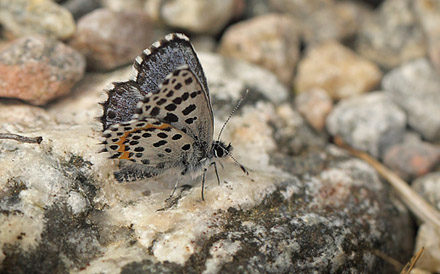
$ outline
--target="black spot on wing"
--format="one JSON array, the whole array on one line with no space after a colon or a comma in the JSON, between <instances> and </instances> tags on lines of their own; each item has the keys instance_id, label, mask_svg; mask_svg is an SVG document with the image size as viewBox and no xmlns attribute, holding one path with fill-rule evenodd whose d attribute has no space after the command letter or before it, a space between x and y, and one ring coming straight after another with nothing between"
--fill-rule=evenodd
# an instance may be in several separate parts
<instances>
[{"instance_id":1,"label":"black spot on wing","mask_svg":"<svg viewBox=\"0 0 440 274\"><path fill-rule=\"evenodd\" d=\"M170 122L177 122L179 120L177 116L175 114L171 113L167 113L167 114L164 118L165 121Z\"/></svg>"},{"instance_id":2,"label":"black spot on wing","mask_svg":"<svg viewBox=\"0 0 440 274\"><path fill-rule=\"evenodd\" d=\"M192 104L190 105L183 110L182 112L185 116L189 114L196 109L196 105L194 104Z\"/></svg>"}]
</instances>

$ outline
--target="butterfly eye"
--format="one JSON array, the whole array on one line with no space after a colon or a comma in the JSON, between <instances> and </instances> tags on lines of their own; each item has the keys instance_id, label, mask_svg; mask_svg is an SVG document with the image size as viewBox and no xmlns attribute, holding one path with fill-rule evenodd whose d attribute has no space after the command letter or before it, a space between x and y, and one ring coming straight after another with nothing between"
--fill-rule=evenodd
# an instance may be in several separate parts
<instances>
[{"instance_id":1,"label":"butterfly eye","mask_svg":"<svg viewBox=\"0 0 440 274\"><path fill-rule=\"evenodd\" d=\"M215 157L220 158L224 156L224 151L222 147L218 145L216 145L214 149L214 153Z\"/></svg>"}]
</instances>

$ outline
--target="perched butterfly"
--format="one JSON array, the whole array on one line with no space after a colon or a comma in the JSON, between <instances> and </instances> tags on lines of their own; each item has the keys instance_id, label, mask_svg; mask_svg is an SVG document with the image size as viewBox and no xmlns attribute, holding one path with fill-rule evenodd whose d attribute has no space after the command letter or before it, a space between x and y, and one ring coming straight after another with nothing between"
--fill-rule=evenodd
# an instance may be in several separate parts
<instances>
[{"instance_id":1,"label":"perched butterfly","mask_svg":"<svg viewBox=\"0 0 440 274\"><path fill-rule=\"evenodd\" d=\"M103 114L101 121L103 125L104 151L110 153L110 158L120 159L120 170L114 174L118 181L133 181L148 178L154 178L167 173L175 174L176 180L175 190L181 177L187 174L198 175L203 171L202 190L202 200L206 172L209 165L214 165L218 181L220 183L215 160L231 154L232 147L218 140L213 140L214 121L207 81L200 63L194 50L188 38L182 34L175 33L166 35L164 39L154 43L139 56L135 59L134 66L137 73L133 79L123 82L116 82L108 92L108 99L103 104ZM242 170L247 173L246 169L239 164Z\"/></svg>"}]
</instances>

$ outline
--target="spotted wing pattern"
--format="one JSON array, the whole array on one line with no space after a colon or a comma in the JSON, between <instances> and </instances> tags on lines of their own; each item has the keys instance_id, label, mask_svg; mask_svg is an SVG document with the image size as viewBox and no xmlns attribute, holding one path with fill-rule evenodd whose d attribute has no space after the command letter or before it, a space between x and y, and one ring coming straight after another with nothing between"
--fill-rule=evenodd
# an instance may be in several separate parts
<instances>
[{"instance_id":1,"label":"spotted wing pattern","mask_svg":"<svg viewBox=\"0 0 440 274\"><path fill-rule=\"evenodd\" d=\"M103 135L106 139L105 144L105 150L110 153L110 158L119 159L125 162L126 170L122 169L114 175L120 181L130 181L145 177L153 177L158 175L171 168L184 168L184 164L194 158L194 143L192 138L180 130L167 123L164 123L154 118L145 118L141 120L135 120L110 126L108 130L104 131Z\"/></svg>"},{"instance_id":2,"label":"spotted wing pattern","mask_svg":"<svg viewBox=\"0 0 440 274\"><path fill-rule=\"evenodd\" d=\"M190 70L188 66L184 66L177 69L172 73L167 76L160 86L159 92L154 94L148 94L138 103L137 114L134 118L139 120L152 117L169 124L187 134L195 141L200 157L204 157L212 145L213 133L213 114L206 94L194 73Z\"/></svg>"},{"instance_id":3,"label":"spotted wing pattern","mask_svg":"<svg viewBox=\"0 0 440 274\"><path fill-rule=\"evenodd\" d=\"M144 50L142 54L136 58L133 65L135 73L131 80L113 83L113 86L107 90L108 99L102 103L103 107L103 114L100 118L104 130L115 124L130 121L134 113L135 108L141 97L149 93L155 93L159 91L159 86L167 75L183 65L187 65L194 73L206 94L209 102L209 95L207 82L204 73L194 49L186 36L178 33L173 33L165 36L165 38L154 43L148 48Z\"/></svg>"}]
</instances>

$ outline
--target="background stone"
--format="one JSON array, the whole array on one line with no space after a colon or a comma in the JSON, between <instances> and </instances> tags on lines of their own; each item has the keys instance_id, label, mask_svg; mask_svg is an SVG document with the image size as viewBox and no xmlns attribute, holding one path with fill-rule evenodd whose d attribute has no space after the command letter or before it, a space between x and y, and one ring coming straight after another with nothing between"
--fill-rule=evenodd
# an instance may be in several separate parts
<instances>
[{"instance_id":1,"label":"background stone","mask_svg":"<svg viewBox=\"0 0 440 274\"><path fill-rule=\"evenodd\" d=\"M222 55L248 61L261 66L275 73L282 83L288 85L291 81L299 55L299 41L296 29L295 22L288 17L275 14L270 14L254 18L234 25L227 29L226 33L223 35L219 50Z\"/></svg>"},{"instance_id":2,"label":"background stone","mask_svg":"<svg viewBox=\"0 0 440 274\"><path fill-rule=\"evenodd\" d=\"M386 68L392 68L413 59L425 56L427 52L424 34L413 11L412 7L414 2L410 0L389 0L383 2L378 11L375 15L366 20L362 26L357 37L357 51L362 55L380 65Z\"/></svg>"},{"instance_id":3,"label":"background stone","mask_svg":"<svg viewBox=\"0 0 440 274\"><path fill-rule=\"evenodd\" d=\"M388 96L380 91L369 94L340 101L329 115L327 119L327 130L334 136L339 136L349 145L360 150L367 151L375 157L381 158L384 151L391 145L398 143L402 140L406 125L406 116L404 112L398 108Z\"/></svg>"},{"instance_id":4,"label":"background stone","mask_svg":"<svg viewBox=\"0 0 440 274\"><path fill-rule=\"evenodd\" d=\"M440 115L436 115L440 113L440 79L438 73L426 59L418 59L403 65L387 73L383 79L382 86L389 94L393 101L397 104L407 113L408 119L408 124L425 138L431 141L440 141Z\"/></svg>"},{"instance_id":5,"label":"background stone","mask_svg":"<svg viewBox=\"0 0 440 274\"><path fill-rule=\"evenodd\" d=\"M86 15L79 20L76 34L70 42L70 45L78 50L86 57L88 69L97 70L110 70L122 65L132 63L136 56L141 54L143 49L147 48L152 41L153 36L151 23L145 13L133 12L114 12L107 9L98 9Z\"/></svg>"},{"instance_id":6,"label":"background stone","mask_svg":"<svg viewBox=\"0 0 440 274\"><path fill-rule=\"evenodd\" d=\"M334 99L340 99L355 96L369 91L379 84L382 74L378 67L373 63L357 55L349 49L334 41L329 41L310 49L302 60L298 63L298 71L294 83L296 92L300 93L315 88L320 88L326 91Z\"/></svg>"},{"instance_id":7,"label":"background stone","mask_svg":"<svg viewBox=\"0 0 440 274\"><path fill-rule=\"evenodd\" d=\"M11 43L8 48L4 48L0 53L0 96L21 99L37 105L42 105L69 92L74 84L82 78L85 70L85 61L82 55L73 49L60 42L39 36L28 36L20 39Z\"/></svg>"},{"instance_id":8,"label":"background stone","mask_svg":"<svg viewBox=\"0 0 440 274\"><path fill-rule=\"evenodd\" d=\"M11 37L19 37L34 34L38 34L60 39L66 39L73 35L75 28L75 24L72 16L67 10L50 0L0 0L0 23L2 26Z\"/></svg>"}]
</instances>

